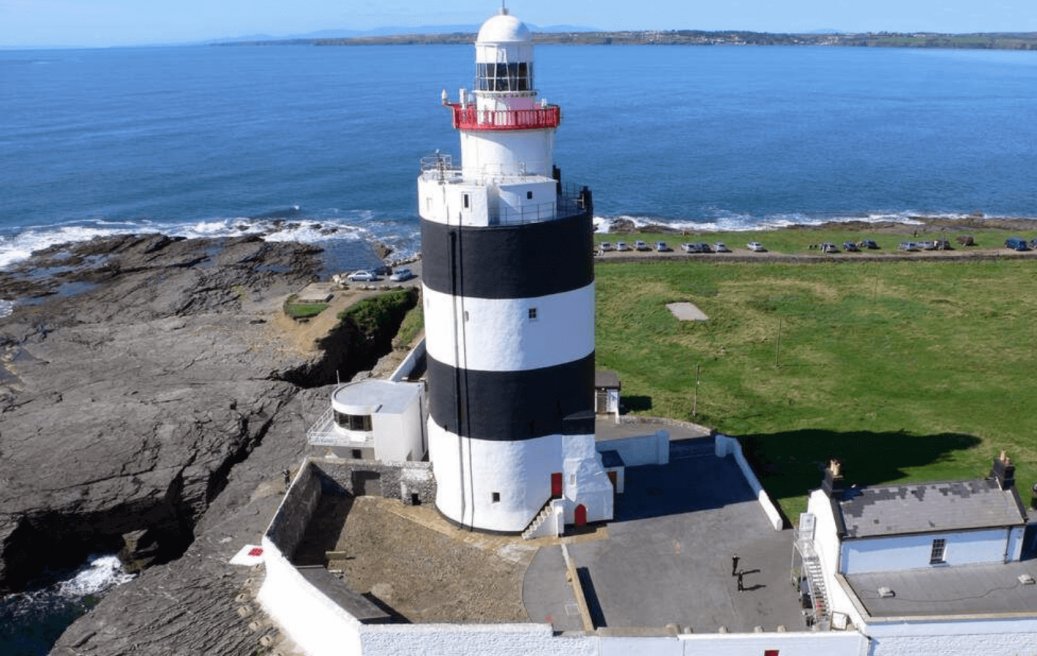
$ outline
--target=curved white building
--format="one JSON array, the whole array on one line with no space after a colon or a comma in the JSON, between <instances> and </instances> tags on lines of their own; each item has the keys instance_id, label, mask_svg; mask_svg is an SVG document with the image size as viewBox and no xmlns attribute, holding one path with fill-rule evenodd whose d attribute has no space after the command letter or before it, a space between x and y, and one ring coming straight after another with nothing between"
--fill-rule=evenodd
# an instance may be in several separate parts
<instances>
[{"instance_id":1,"label":"curved white building","mask_svg":"<svg viewBox=\"0 0 1037 656\"><path fill-rule=\"evenodd\" d=\"M476 76L473 90L461 89L456 103L442 97L460 134L462 161L457 167L447 155L424 159L418 185L422 231L424 306L428 355L429 412L428 429L429 452L438 486L436 506L445 517L464 526L488 531L521 532L548 506L564 514L566 524L612 519L613 490L594 446L594 283L592 252L592 203L589 189L565 189L553 156L554 134L561 120L560 107L539 101L534 84L533 44L529 28L504 10L484 23L476 41Z\"/></svg>"}]
</instances>

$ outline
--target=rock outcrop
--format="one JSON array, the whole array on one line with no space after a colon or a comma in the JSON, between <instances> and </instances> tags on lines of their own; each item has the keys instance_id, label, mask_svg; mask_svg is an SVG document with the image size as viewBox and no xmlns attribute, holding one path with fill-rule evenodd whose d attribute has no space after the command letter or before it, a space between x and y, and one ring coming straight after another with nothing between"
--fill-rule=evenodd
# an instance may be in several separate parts
<instances>
[{"instance_id":1,"label":"rock outcrop","mask_svg":"<svg viewBox=\"0 0 1037 656\"><path fill-rule=\"evenodd\" d=\"M225 485L229 471L263 441L274 420L299 391L283 374L329 356L320 352L305 354L280 348L264 321L283 295L309 281L320 267L318 249L291 243L269 243L253 238L221 240L183 240L156 235L104 239L44 252L15 271L0 275L0 296L36 295L42 303L20 307L0 325L0 590L17 589L45 566L79 563L87 554L106 547L117 551L126 542L147 564L177 558L194 539L196 523Z\"/></svg>"}]
</instances>

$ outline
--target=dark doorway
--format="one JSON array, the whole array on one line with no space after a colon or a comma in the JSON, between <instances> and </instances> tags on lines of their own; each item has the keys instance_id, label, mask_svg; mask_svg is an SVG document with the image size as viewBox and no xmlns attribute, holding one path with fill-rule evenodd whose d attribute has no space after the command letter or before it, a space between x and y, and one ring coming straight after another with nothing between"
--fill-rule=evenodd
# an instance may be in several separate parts
<instances>
[{"instance_id":1,"label":"dark doorway","mask_svg":"<svg viewBox=\"0 0 1037 656\"><path fill-rule=\"evenodd\" d=\"M352 475L353 483L353 492L354 496L382 496L382 488L380 478L380 473L368 471L354 471Z\"/></svg>"}]
</instances>

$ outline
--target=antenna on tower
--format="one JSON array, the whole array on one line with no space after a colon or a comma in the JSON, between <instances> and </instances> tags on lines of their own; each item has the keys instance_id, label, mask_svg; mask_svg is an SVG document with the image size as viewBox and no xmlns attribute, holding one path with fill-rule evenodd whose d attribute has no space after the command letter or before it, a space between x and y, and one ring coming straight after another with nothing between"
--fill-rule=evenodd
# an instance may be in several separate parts
<instances>
[{"instance_id":1,"label":"antenna on tower","mask_svg":"<svg viewBox=\"0 0 1037 656\"><path fill-rule=\"evenodd\" d=\"M508 10L506 6L506 0L501 0L501 15L506 15L508 14Z\"/></svg>"}]
</instances>

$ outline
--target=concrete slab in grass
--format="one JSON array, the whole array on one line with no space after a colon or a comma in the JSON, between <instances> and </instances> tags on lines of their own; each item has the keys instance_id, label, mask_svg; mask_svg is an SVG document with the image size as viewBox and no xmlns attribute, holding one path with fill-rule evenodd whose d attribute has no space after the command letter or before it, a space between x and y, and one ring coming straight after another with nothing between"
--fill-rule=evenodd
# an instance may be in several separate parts
<instances>
[{"instance_id":1,"label":"concrete slab in grass","mask_svg":"<svg viewBox=\"0 0 1037 656\"><path fill-rule=\"evenodd\" d=\"M671 303L666 306L675 317L680 321L708 321L707 315L700 310L697 306L689 302L679 302L675 303Z\"/></svg>"}]
</instances>

